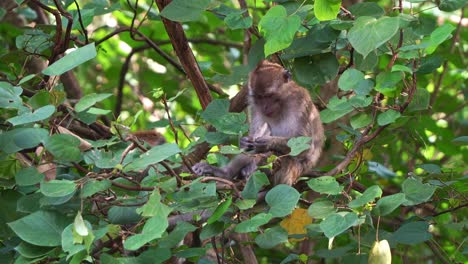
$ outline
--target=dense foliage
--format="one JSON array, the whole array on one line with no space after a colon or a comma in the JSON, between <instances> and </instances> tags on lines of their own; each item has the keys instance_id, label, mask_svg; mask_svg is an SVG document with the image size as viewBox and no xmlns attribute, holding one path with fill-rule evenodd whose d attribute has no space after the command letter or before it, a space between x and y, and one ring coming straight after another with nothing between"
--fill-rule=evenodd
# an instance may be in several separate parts
<instances>
[{"instance_id":1,"label":"dense foliage","mask_svg":"<svg viewBox=\"0 0 468 264\"><path fill-rule=\"evenodd\" d=\"M391 255L393 263L467 263L468 150L467 109L467 38L466 0L411 1L300 1L130 0L126 1L100 0L1 0L0 15L0 258L2 263L100 262L105 263L173 263L180 259L198 263L336 263L387 263ZM326 124L327 143L319 166L314 174L303 178L294 186L271 186L266 175L259 170L246 181L193 175L188 168L202 159L221 166L240 151L237 140L249 130L245 111L245 82L249 73L263 57L282 62L292 73L295 81L309 90L321 112L322 121ZM290 141L292 155L303 151L309 139L295 138Z\"/></svg>"}]
</instances>

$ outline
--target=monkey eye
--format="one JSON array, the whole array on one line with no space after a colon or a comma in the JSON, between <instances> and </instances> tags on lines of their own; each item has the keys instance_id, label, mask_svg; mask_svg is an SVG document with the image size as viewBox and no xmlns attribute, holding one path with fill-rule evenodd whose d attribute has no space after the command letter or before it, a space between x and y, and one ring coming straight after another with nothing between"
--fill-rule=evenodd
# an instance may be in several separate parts
<instances>
[{"instance_id":1,"label":"monkey eye","mask_svg":"<svg viewBox=\"0 0 468 264\"><path fill-rule=\"evenodd\" d=\"M288 70L284 70L283 73L283 77L285 82L287 82L291 80L291 72Z\"/></svg>"}]
</instances>

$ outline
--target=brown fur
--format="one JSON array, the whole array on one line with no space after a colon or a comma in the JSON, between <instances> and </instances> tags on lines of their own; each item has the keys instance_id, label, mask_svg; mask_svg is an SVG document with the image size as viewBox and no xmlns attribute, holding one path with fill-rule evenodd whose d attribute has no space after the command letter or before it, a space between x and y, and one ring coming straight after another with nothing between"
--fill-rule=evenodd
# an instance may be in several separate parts
<instances>
[{"instance_id":1,"label":"brown fur","mask_svg":"<svg viewBox=\"0 0 468 264\"><path fill-rule=\"evenodd\" d=\"M273 153L280 157L274 165L272 175L272 181L274 185L281 184L291 185L304 173L318 162L324 141L324 133L318 111L313 103L307 90L289 79L289 73L281 65L263 60L252 72L249 77L249 103L251 115L251 119L249 136L241 139L241 148L250 149L256 152L265 154L251 156L244 154L238 156L225 167L219 168L203 163L195 164L194 171L198 174L208 174L228 178L239 176L248 177L257 167L258 162L269 153ZM286 155L290 150L286 143L291 137L307 136L312 138L311 147L296 157Z\"/></svg>"}]
</instances>

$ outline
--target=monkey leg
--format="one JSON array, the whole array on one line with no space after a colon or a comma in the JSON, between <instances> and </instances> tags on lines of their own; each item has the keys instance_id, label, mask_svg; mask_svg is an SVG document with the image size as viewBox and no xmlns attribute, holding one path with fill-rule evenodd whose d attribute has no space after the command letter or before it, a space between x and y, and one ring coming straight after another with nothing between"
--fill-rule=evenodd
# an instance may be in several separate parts
<instances>
[{"instance_id":1,"label":"monkey leg","mask_svg":"<svg viewBox=\"0 0 468 264\"><path fill-rule=\"evenodd\" d=\"M286 184L292 186L303 172L303 166L295 160L291 158L287 157L282 157L278 164L274 164L272 180L274 186L281 184Z\"/></svg>"}]
</instances>

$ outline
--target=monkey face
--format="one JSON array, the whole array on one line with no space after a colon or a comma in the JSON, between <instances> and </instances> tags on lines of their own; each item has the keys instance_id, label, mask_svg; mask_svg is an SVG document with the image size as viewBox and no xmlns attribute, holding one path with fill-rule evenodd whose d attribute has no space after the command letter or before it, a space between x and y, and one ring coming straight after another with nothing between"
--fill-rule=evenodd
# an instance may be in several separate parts
<instances>
[{"instance_id":1,"label":"monkey face","mask_svg":"<svg viewBox=\"0 0 468 264\"><path fill-rule=\"evenodd\" d=\"M271 118L277 117L281 114L281 110L283 106L283 101L279 98L278 94L274 93L276 94L255 94L252 96L254 104L256 105L258 110L265 116Z\"/></svg>"}]
</instances>

